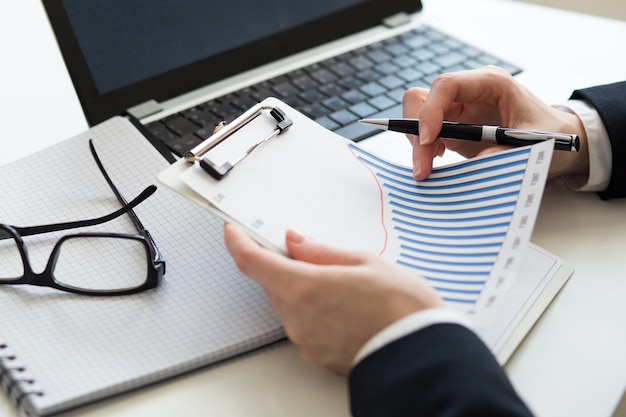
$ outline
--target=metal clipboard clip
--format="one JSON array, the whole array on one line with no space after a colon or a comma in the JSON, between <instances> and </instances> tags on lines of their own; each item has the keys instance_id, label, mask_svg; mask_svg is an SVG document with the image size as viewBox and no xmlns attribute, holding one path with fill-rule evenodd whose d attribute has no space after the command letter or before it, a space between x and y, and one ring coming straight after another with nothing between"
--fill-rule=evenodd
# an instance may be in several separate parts
<instances>
[{"instance_id":1,"label":"metal clipboard clip","mask_svg":"<svg viewBox=\"0 0 626 417\"><path fill-rule=\"evenodd\" d=\"M229 124L223 125L218 125L213 135L200 144L195 147L184 155L184 159L188 162L194 163L198 162L201 167L216 180L220 180L226 175L239 163L252 153L256 149L263 144L288 129L294 123L279 107L257 104L244 113ZM208 154L210 150L214 148L250 122L267 111L277 122L275 129L269 134L252 145L243 154L232 162L228 161L219 166L210 159Z\"/></svg>"}]
</instances>

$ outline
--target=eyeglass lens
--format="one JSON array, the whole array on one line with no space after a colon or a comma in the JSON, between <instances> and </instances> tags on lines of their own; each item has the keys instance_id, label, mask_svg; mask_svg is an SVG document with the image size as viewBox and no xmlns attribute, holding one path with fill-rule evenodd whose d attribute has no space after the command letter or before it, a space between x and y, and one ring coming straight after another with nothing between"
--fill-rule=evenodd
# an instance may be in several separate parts
<instances>
[{"instance_id":1,"label":"eyeglass lens","mask_svg":"<svg viewBox=\"0 0 626 417\"><path fill-rule=\"evenodd\" d=\"M146 249L145 242L141 240L115 236L82 236L78 235L64 238L59 242L52 274L54 281L62 287L86 291L101 292L130 290L141 286L146 282L148 275L149 254ZM4 260L0 265L0 282L22 277L24 273L23 262L16 241L12 239L5 239L0 242L0 257Z\"/></svg>"},{"instance_id":2,"label":"eyeglass lens","mask_svg":"<svg viewBox=\"0 0 626 417\"><path fill-rule=\"evenodd\" d=\"M106 291L127 290L139 287L146 282L148 274L148 256L144 243L140 240L112 237L87 237L82 236L65 239L61 244L59 253L53 274L54 280L60 285L71 288L98 291ZM89 265L89 273L85 274L85 265Z\"/></svg>"}]
</instances>

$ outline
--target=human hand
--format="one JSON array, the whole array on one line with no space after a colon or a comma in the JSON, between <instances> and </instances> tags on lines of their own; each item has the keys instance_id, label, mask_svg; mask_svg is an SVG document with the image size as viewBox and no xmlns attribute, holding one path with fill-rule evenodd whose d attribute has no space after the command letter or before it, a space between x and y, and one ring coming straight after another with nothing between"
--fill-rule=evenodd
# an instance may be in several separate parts
<instances>
[{"instance_id":1,"label":"human hand","mask_svg":"<svg viewBox=\"0 0 626 417\"><path fill-rule=\"evenodd\" d=\"M457 152L466 157L502 150L506 146L437 138L444 120L462 123L492 125L515 128L579 134L581 142L580 152L570 152L562 151L554 152L549 174L550 179L565 174L583 174L588 172L589 157L585 132L581 122L575 114L564 112L549 106L518 82L506 70L493 66L487 66L476 70L464 71L439 75L433 82L430 90L415 88L408 89L403 98L403 112L405 117L419 118L419 136L407 135L413 146L414 177L418 180L425 179L431 172L434 157L443 154L446 148Z\"/></svg>"},{"instance_id":2,"label":"human hand","mask_svg":"<svg viewBox=\"0 0 626 417\"><path fill-rule=\"evenodd\" d=\"M226 245L241 272L259 283L265 291L273 307L278 314L291 341L299 346L301 355L305 361L322 366L336 373L347 374L358 351L371 337L384 328L403 317L419 310L444 306L443 302L432 287L420 276L405 268L388 263L378 256L373 254L335 249L315 242L293 231L289 231L286 236L286 246L292 258L285 257L260 246L236 226L226 224L225 229L225 239Z\"/></svg>"}]
</instances>

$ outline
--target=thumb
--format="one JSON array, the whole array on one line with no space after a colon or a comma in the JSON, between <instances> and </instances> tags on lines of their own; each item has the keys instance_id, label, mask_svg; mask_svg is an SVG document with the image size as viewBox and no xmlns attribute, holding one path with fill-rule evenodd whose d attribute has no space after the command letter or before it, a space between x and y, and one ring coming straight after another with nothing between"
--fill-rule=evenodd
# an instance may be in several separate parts
<instances>
[{"instance_id":1,"label":"thumb","mask_svg":"<svg viewBox=\"0 0 626 417\"><path fill-rule=\"evenodd\" d=\"M321 265L354 265L362 262L362 256L357 252L338 249L318 242L292 229L287 231L286 238L286 245L290 254L294 259L309 263Z\"/></svg>"}]
</instances>

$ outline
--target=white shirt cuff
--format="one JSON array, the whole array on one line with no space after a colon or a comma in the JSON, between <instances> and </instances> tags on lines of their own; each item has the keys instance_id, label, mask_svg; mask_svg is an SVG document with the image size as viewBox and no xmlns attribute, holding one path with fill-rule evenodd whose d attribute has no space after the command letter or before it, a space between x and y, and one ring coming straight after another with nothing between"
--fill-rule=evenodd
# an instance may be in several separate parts
<instances>
[{"instance_id":1,"label":"white shirt cuff","mask_svg":"<svg viewBox=\"0 0 626 417\"><path fill-rule=\"evenodd\" d=\"M352 367L356 366L362 359L386 345L407 335L434 324L445 323L450 323L459 324L466 327L471 327L469 320L458 312L449 308L442 307L424 310L409 315L391 324L376 334L363 345L356 355L352 362Z\"/></svg>"},{"instance_id":2,"label":"white shirt cuff","mask_svg":"<svg viewBox=\"0 0 626 417\"><path fill-rule=\"evenodd\" d=\"M604 191L608 186L611 174L612 160L612 153L611 146L608 134L600 117L596 109L587 102L583 100L570 100L563 104L553 106L563 111L565 111L576 114L582 122L586 133L589 151L589 176L577 175L569 175L563 177L567 185L571 188L577 191Z\"/></svg>"}]
</instances>

